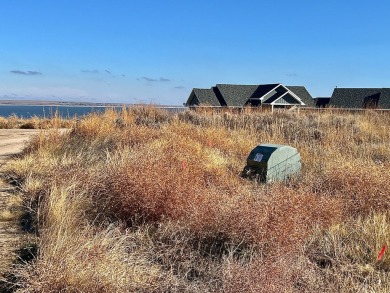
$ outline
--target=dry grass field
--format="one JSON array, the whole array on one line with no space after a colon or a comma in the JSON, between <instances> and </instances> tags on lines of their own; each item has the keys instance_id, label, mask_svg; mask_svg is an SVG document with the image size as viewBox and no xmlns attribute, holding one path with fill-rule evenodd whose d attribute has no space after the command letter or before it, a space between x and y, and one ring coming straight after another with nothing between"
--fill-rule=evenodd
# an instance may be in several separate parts
<instances>
[{"instance_id":1,"label":"dry grass field","mask_svg":"<svg viewBox=\"0 0 390 293\"><path fill-rule=\"evenodd\" d=\"M37 247L36 255L30 261L14 265L7 277L16 292L390 292L390 252L386 252L381 260L376 259L383 245L390 245L390 114L369 111L360 113L322 112L284 112L274 113L245 111L241 113L203 111L172 114L150 107L138 107L115 112L111 110L102 115L92 114L76 122L70 122L71 131L62 133L54 129L33 139L21 156L8 164L4 170L6 178L17 185L26 210L31 218L31 229L38 239L24 245ZM286 183L258 184L239 177L249 153L259 143L288 144L298 149L302 157L302 171L299 177ZM63 127L65 122L55 121L52 126Z\"/></svg>"}]
</instances>

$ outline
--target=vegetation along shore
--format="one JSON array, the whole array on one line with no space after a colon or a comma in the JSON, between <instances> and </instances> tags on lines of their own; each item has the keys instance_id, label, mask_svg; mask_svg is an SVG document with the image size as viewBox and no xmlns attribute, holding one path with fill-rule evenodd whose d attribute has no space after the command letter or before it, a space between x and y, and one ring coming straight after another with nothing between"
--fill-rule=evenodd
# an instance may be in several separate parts
<instances>
[{"instance_id":1,"label":"vegetation along shore","mask_svg":"<svg viewBox=\"0 0 390 293\"><path fill-rule=\"evenodd\" d=\"M0 119L1 128L25 127L49 130L35 136L20 155L2 167L2 178L15 185L24 218L29 220L29 233L21 248L30 247L30 257L15 263L2 272L2 288L11 292L371 292L390 292L390 255L382 248L390 243L390 114L370 111L350 112L256 112L249 109L241 112L203 110L172 113L147 106L109 110L100 114L90 114L78 120L61 118L21 120ZM260 184L239 177L249 153L259 143L287 144L299 149L302 159L302 170L300 175L287 182ZM69 128L65 132L58 128Z\"/></svg>"}]
</instances>

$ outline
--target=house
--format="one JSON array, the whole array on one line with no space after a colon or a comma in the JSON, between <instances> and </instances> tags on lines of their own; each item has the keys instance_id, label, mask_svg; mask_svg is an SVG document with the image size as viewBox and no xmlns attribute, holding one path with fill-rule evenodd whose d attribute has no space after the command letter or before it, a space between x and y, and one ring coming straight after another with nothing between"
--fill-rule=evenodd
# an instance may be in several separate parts
<instances>
[{"instance_id":1,"label":"house","mask_svg":"<svg viewBox=\"0 0 390 293\"><path fill-rule=\"evenodd\" d=\"M349 108L372 109L390 109L390 88L335 88L329 102L329 106L337 108Z\"/></svg>"},{"instance_id":2,"label":"house","mask_svg":"<svg viewBox=\"0 0 390 293\"><path fill-rule=\"evenodd\" d=\"M245 85L225 84L218 84L210 89L200 89L194 88L190 94L185 105L190 107L201 106L235 107L254 106L262 106L283 108L295 106L315 107L314 100L304 86L285 86L282 84Z\"/></svg>"}]
</instances>

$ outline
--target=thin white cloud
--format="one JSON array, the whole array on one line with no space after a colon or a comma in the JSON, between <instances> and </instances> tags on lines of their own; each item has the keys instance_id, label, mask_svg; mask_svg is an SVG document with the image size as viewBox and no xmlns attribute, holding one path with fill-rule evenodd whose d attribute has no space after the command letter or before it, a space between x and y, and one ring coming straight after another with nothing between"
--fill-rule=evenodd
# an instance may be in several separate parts
<instances>
[{"instance_id":1,"label":"thin white cloud","mask_svg":"<svg viewBox=\"0 0 390 293\"><path fill-rule=\"evenodd\" d=\"M82 73L88 73L95 74L99 73L99 70L95 69L91 70L81 70Z\"/></svg>"},{"instance_id":2,"label":"thin white cloud","mask_svg":"<svg viewBox=\"0 0 390 293\"><path fill-rule=\"evenodd\" d=\"M172 80L167 78L161 77L158 79L149 77L145 77L145 76L140 79L142 79L149 82L168 82Z\"/></svg>"},{"instance_id":3,"label":"thin white cloud","mask_svg":"<svg viewBox=\"0 0 390 293\"><path fill-rule=\"evenodd\" d=\"M148 77L142 77L142 79L147 81L150 82L156 82L159 80Z\"/></svg>"},{"instance_id":4,"label":"thin white cloud","mask_svg":"<svg viewBox=\"0 0 390 293\"><path fill-rule=\"evenodd\" d=\"M286 76L289 77L296 77L299 75L296 73L287 73Z\"/></svg>"},{"instance_id":5,"label":"thin white cloud","mask_svg":"<svg viewBox=\"0 0 390 293\"><path fill-rule=\"evenodd\" d=\"M42 75L42 73L38 71L28 71L16 70L12 70L9 72L13 74L24 75Z\"/></svg>"}]
</instances>

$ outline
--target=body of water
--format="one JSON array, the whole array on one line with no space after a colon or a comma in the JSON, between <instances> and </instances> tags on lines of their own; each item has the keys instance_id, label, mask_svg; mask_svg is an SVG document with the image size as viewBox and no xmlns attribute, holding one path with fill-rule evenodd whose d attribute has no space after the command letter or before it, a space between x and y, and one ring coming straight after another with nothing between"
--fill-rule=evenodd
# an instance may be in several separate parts
<instances>
[{"instance_id":1,"label":"body of water","mask_svg":"<svg viewBox=\"0 0 390 293\"><path fill-rule=\"evenodd\" d=\"M4 117L15 116L26 119L34 117L48 118L52 118L53 116L57 115L63 118L67 118L80 117L94 112L101 113L108 109L112 109L121 110L123 107L110 107L76 106L37 106L15 105L0 105L0 116ZM187 108L181 107L176 108L174 107L168 107L163 109L165 109L171 112L179 112L184 110Z\"/></svg>"}]
</instances>

